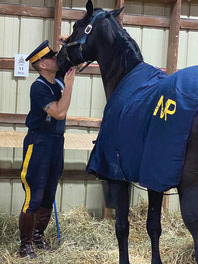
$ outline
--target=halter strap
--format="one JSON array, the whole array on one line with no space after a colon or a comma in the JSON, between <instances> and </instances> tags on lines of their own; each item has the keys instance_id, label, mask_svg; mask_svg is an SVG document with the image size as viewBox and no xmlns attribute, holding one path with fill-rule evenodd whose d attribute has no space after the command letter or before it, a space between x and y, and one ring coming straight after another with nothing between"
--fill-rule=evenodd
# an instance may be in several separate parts
<instances>
[{"instance_id":1,"label":"halter strap","mask_svg":"<svg viewBox=\"0 0 198 264\"><path fill-rule=\"evenodd\" d=\"M91 32L93 27L93 25L95 21L98 16L104 13L104 11L101 11L97 13L92 19L90 23L91 24L88 24L84 31L85 35L79 40L73 42L67 43L65 41L64 45L66 48L72 46L80 44L85 44L86 42L86 40L88 36Z\"/></svg>"},{"instance_id":2,"label":"halter strap","mask_svg":"<svg viewBox=\"0 0 198 264\"><path fill-rule=\"evenodd\" d=\"M72 46L79 45L79 53L80 57L84 63L85 62L87 61L84 58L82 53L83 49L82 45L85 44L88 36L91 32L95 21L98 16L105 13L105 11L100 11L93 17L90 23L90 24L87 25L84 31L85 34L84 35L81 39L73 42L68 43L64 42L64 46L66 50L66 53L68 61L74 66L74 64L72 60L69 57L67 50L68 47ZM79 70L79 72L80 72L86 68L92 61L89 61L84 67Z\"/></svg>"}]
</instances>

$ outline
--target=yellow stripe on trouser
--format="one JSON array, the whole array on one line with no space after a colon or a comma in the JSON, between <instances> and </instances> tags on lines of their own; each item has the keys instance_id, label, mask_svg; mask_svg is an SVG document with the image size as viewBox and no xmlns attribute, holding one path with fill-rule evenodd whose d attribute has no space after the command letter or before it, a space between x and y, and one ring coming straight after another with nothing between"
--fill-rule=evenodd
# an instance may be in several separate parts
<instances>
[{"instance_id":1,"label":"yellow stripe on trouser","mask_svg":"<svg viewBox=\"0 0 198 264\"><path fill-rule=\"evenodd\" d=\"M29 186L26 180L26 176L29 163L32 153L33 149L33 144L32 144L28 146L28 150L27 150L23 165L23 168L21 174L21 179L23 184L24 184L26 195L25 202L22 210L25 214L26 212L26 211L29 206L30 199L31 195L31 191Z\"/></svg>"}]
</instances>

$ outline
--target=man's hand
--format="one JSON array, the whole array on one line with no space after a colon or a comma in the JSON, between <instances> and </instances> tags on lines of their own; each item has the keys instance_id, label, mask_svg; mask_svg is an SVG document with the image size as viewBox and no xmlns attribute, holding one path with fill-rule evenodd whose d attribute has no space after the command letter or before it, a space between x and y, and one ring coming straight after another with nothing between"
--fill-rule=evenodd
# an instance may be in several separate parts
<instances>
[{"instance_id":1,"label":"man's hand","mask_svg":"<svg viewBox=\"0 0 198 264\"><path fill-rule=\"evenodd\" d=\"M75 68L71 67L67 72L65 75L64 80L66 90L67 89L72 89L73 84L74 80L75 72L76 72Z\"/></svg>"},{"instance_id":2,"label":"man's hand","mask_svg":"<svg viewBox=\"0 0 198 264\"><path fill-rule=\"evenodd\" d=\"M69 37L69 35L60 35L59 37L59 41L62 46L63 44L63 42L67 41L67 40Z\"/></svg>"}]
</instances>

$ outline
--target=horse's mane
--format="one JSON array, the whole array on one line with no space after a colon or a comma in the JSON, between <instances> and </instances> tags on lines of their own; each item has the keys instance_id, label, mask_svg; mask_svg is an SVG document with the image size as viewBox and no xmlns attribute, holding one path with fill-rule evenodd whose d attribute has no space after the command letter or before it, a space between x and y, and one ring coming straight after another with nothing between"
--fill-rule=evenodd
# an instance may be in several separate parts
<instances>
[{"instance_id":1,"label":"horse's mane","mask_svg":"<svg viewBox=\"0 0 198 264\"><path fill-rule=\"evenodd\" d=\"M126 73L133 69L139 62L143 61L143 57L139 48L139 47L134 39L132 39L125 29L122 29L121 27L121 29L117 31L116 41L115 43L114 52L114 56L118 58L120 62L120 64L124 65Z\"/></svg>"},{"instance_id":2,"label":"horse's mane","mask_svg":"<svg viewBox=\"0 0 198 264\"><path fill-rule=\"evenodd\" d=\"M113 64L117 66L113 70L112 74L116 74L116 72L118 69L119 65L125 66L124 67L124 69L126 74L130 71L139 63L143 61L143 57L141 53L140 49L135 40L131 38L131 37L127 32L113 16L110 12L106 12L106 18L108 18L110 23L112 27L112 31L114 32L116 37L115 42L113 53L113 57L117 60L115 64ZM100 8L95 8L94 11L103 10Z\"/></svg>"}]
</instances>

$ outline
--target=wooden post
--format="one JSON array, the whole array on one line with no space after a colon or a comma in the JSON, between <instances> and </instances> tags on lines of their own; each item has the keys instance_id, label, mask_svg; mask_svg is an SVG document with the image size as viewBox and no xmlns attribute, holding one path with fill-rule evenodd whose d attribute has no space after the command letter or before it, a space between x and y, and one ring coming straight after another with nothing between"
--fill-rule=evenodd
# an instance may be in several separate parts
<instances>
[{"instance_id":1,"label":"wooden post","mask_svg":"<svg viewBox=\"0 0 198 264\"><path fill-rule=\"evenodd\" d=\"M55 1L54 14L54 33L53 48L55 51L59 51L59 37L61 34L61 29L62 13L62 0L57 0Z\"/></svg>"},{"instance_id":2,"label":"wooden post","mask_svg":"<svg viewBox=\"0 0 198 264\"><path fill-rule=\"evenodd\" d=\"M180 23L181 7L181 0L176 0L175 2L171 3L170 2L171 8L170 20L169 25L169 43L168 47L167 64L167 73L170 74L174 73L177 69L178 52L179 40L179 33L181 22ZM163 197L163 208L168 209L169 207L169 201L170 203L169 195L167 195ZM170 194L169 190L168 192L167 190L166 194Z\"/></svg>"},{"instance_id":3,"label":"wooden post","mask_svg":"<svg viewBox=\"0 0 198 264\"><path fill-rule=\"evenodd\" d=\"M125 3L125 1L123 0L115 0L115 9L119 9L123 7ZM124 11L122 11L122 13L120 15L120 21L119 21L122 26L123 26L123 21Z\"/></svg>"},{"instance_id":4,"label":"wooden post","mask_svg":"<svg viewBox=\"0 0 198 264\"><path fill-rule=\"evenodd\" d=\"M180 23L181 7L181 0L177 0L176 2L172 3L171 4L171 13L170 18L169 41L168 51L167 62L167 73L170 74L174 73L176 71L177 67L178 54L179 38L179 33L181 22Z\"/></svg>"}]
</instances>

